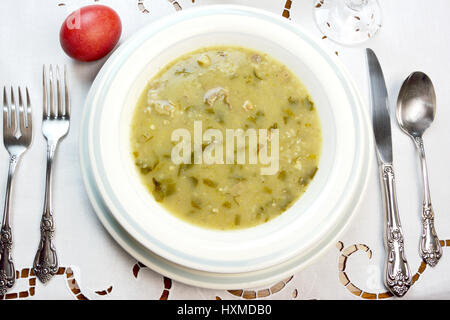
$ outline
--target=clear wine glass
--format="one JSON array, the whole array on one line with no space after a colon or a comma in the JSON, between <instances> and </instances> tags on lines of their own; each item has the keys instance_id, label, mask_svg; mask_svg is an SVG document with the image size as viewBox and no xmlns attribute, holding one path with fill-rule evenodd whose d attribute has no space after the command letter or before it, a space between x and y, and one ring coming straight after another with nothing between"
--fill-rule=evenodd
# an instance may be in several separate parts
<instances>
[{"instance_id":1,"label":"clear wine glass","mask_svg":"<svg viewBox=\"0 0 450 320\"><path fill-rule=\"evenodd\" d=\"M381 26L381 10L377 0L316 0L314 6L314 14L317 25L321 32L328 38L340 44L347 45L355 45L368 40L375 35Z\"/></svg>"}]
</instances>

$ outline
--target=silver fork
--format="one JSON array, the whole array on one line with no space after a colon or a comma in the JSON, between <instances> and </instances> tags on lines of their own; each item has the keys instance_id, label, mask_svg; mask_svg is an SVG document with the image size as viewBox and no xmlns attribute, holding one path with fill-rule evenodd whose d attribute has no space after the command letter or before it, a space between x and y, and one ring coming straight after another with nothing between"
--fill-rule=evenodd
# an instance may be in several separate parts
<instances>
[{"instance_id":1,"label":"silver fork","mask_svg":"<svg viewBox=\"0 0 450 320\"><path fill-rule=\"evenodd\" d=\"M47 84L46 68L44 64L43 71L43 113L42 132L47 142L47 155L46 176L45 199L42 217L40 227L41 237L38 249L34 260L33 269L40 281L44 283L48 281L58 270L58 261L55 247L52 239L55 229L53 217L52 200L52 165L56 149L60 140L68 134L70 123L70 108L69 95L67 81L67 71L64 65L64 100L62 95L61 80L58 66L56 66L56 102L55 99L55 90L54 85L55 79L52 64L49 68L49 90L47 90L48 82Z\"/></svg>"},{"instance_id":2,"label":"silver fork","mask_svg":"<svg viewBox=\"0 0 450 320\"><path fill-rule=\"evenodd\" d=\"M31 104L28 90L26 87L26 106L24 106L21 89L18 87L18 96L19 102L18 117L16 111L17 106L15 100L13 87L11 90L9 104L6 89L4 86L3 95L3 137L4 145L9 154L9 167L2 224L0 235L0 295L4 295L8 289L14 285L16 275L11 253L12 245L12 235L10 215L10 206L12 182L19 159L31 144L32 138L32 127Z\"/></svg>"}]
</instances>

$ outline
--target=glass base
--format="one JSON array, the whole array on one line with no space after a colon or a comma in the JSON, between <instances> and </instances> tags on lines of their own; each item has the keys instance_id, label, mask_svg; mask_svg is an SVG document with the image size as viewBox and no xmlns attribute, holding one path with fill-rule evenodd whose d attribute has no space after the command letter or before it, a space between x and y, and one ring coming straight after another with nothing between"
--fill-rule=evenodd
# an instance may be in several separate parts
<instances>
[{"instance_id":1,"label":"glass base","mask_svg":"<svg viewBox=\"0 0 450 320\"><path fill-rule=\"evenodd\" d=\"M347 45L355 45L366 41L374 36L381 26L381 10L376 0L317 0L314 5L314 10L315 20L320 31L328 38L340 44Z\"/></svg>"}]
</instances>

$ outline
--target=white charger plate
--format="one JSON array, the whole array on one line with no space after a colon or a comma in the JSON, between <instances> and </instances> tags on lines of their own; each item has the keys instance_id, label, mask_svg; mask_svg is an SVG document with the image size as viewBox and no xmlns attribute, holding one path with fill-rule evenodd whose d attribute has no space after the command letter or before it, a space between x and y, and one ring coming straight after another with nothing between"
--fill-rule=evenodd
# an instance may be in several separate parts
<instances>
[{"instance_id":1,"label":"white charger plate","mask_svg":"<svg viewBox=\"0 0 450 320\"><path fill-rule=\"evenodd\" d=\"M85 150L93 183L106 208L121 227L144 248L169 261L188 268L213 273L237 274L266 269L296 259L305 262L330 243L351 217L368 174L368 168L373 150L367 113L339 61L303 30L289 21L261 10L238 6L219 5L203 7L168 16L144 28L119 48L103 67L90 91L83 118L83 129L87 139L82 141L81 150ZM315 102L322 122L323 138L323 152L316 177L300 200L279 217L258 227L235 231L218 231L203 229L179 220L156 203L141 182L131 156L129 136L131 117L138 97L149 79L163 66L181 54L203 46L220 45L240 45L268 53L284 63L303 81Z\"/></svg>"}]
</instances>

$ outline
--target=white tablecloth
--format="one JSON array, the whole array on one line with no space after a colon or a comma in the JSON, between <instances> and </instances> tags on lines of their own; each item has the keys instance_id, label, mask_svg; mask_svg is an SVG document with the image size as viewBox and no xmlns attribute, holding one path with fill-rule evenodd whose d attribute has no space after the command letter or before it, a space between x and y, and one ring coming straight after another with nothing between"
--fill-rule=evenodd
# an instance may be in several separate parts
<instances>
[{"instance_id":1,"label":"white tablecloth","mask_svg":"<svg viewBox=\"0 0 450 320\"><path fill-rule=\"evenodd\" d=\"M196 288L173 281L137 264L136 260L121 249L101 225L88 200L81 178L78 154L78 141L80 120L87 91L104 61L81 63L73 61L64 54L59 43L59 29L66 16L75 9L84 5L93 4L94 0L1 0L0 8L0 85L29 86L34 107L34 143L23 159L17 173L13 195L14 259L20 277L6 298L73 299L164 299L232 299L253 298L255 291L271 293L266 299L347 299L384 298L386 290L382 284L384 253L382 238L383 219L377 172L373 167L367 192L363 196L357 217L337 244L310 266L282 282L268 286L272 291L256 288L234 292ZM437 112L435 121L425 136L432 196L436 215L437 232L441 239L450 239L450 176L449 163L450 130L446 122L450 117L450 92L447 79L450 68L450 21L448 17L450 2L446 0L425 1L417 0L380 0L383 17L383 25L379 33L366 44L356 47L342 47L326 39L322 40L346 65L362 93L367 97L367 76L363 48L367 45L375 50L382 64L393 109L401 83L410 72L417 70L425 71L434 82L437 95ZM44 286L29 272L39 240L39 225L43 202L45 167L45 142L40 132L41 100L41 69L43 64L67 64L70 71L70 85L73 109L70 133L61 144L57 157L54 184L54 201L57 232L55 238L62 273ZM442 260L435 269L419 267L418 244L420 229L421 188L417 155L409 138L393 122L393 137L399 207L406 239L406 254L416 281L405 298L413 299L450 298L450 250L445 246ZM177 0L101 0L94 3L110 5L119 13L123 24L122 43L143 26L162 16L175 12L176 1L183 10L206 4L221 3L243 4L263 8L282 16L287 0ZM289 18L309 30L320 40L322 36L314 23L312 11L313 0L293 0ZM0 147L0 189L3 198L7 172L8 156L6 151Z\"/></svg>"}]
</instances>

